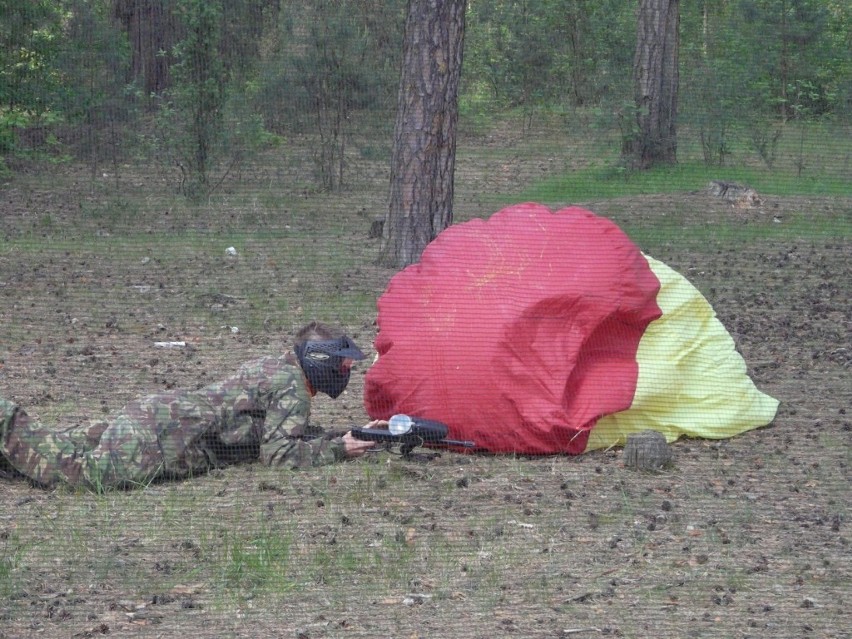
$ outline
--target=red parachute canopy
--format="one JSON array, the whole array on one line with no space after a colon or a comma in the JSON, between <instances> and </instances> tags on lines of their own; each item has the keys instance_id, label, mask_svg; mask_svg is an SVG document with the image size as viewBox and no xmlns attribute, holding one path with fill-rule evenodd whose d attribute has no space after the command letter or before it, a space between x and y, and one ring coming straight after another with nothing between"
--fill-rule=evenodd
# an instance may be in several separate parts
<instances>
[{"instance_id":1,"label":"red parachute canopy","mask_svg":"<svg viewBox=\"0 0 852 639\"><path fill-rule=\"evenodd\" d=\"M473 440L479 448L496 453L514 452L528 454L583 453L589 432L599 417L631 407L638 377L637 348L647 325L662 314L655 300L660 285L640 251L615 224L582 208L570 207L553 213L543 205L528 203L505 208L486 220L477 219L445 229L424 251L420 261L394 276L378 302L378 359L366 375L365 408L372 418L386 418L398 412L446 422L454 439Z\"/></svg>"}]
</instances>

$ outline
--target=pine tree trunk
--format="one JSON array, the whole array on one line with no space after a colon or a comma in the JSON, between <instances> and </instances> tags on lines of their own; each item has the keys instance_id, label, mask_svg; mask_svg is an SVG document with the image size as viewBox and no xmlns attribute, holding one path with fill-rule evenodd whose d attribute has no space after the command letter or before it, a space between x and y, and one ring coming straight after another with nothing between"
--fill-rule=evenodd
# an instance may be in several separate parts
<instances>
[{"instance_id":1,"label":"pine tree trunk","mask_svg":"<svg viewBox=\"0 0 852 639\"><path fill-rule=\"evenodd\" d=\"M161 0L114 0L113 11L128 36L131 50L131 80L140 79L146 100L168 88L171 83L170 73L171 51L179 36L178 32L177 21L169 6L164 4Z\"/></svg>"},{"instance_id":2,"label":"pine tree trunk","mask_svg":"<svg viewBox=\"0 0 852 639\"><path fill-rule=\"evenodd\" d=\"M635 112L635 130L624 136L622 155L627 164L635 168L645 169L655 165L676 163L676 127L678 88L679 0L640 0L637 18L637 46L634 61L633 73Z\"/></svg>"},{"instance_id":3,"label":"pine tree trunk","mask_svg":"<svg viewBox=\"0 0 852 639\"><path fill-rule=\"evenodd\" d=\"M409 0L392 158L389 204L379 262L388 266L403 267L417 261L426 245L442 230L452 223L453 188L458 112L458 89L462 63L466 0Z\"/></svg>"}]
</instances>

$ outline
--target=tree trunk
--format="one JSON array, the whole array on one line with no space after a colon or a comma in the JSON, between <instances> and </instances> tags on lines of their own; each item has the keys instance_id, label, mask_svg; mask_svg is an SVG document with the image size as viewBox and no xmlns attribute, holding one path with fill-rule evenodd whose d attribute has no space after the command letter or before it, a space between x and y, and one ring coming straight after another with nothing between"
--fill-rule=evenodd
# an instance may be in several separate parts
<instances>
[{"instance_id":1,"label":"tree trunk","mask_svg":"<svg viewBox=\"0 0 852 639\"><path fill-rule=\"evenodd\" d=\"M128 35L131 51L131 80L140 79L146 100L150 102L152 95L157 95L170 86L170 69L172 48L179 38L176 18L168 5L164 4L162 0L114 0L113 10L123 29Z\"/></svg>"},{"instance_id":2,"label":"tree trunk","mask_svg":"<svg viewBox=\"0 0 852 639\"><path fill-rule=\"evenodd\" d=\"M567 6L565 15L567 44L570 52L570 63L569 68L571 79L571 92L573 105L579 107L586 105L593 97L592 85L593 73L591 63L593 56L587 45L588 23L590 10L585 1L581 2L572 2Z\"/></svg>"},{"instance_id":3,"label":"tree trunk","mask_svg":"<svg viewBox=\"0 0 852 639\"><path fill-rule=\"evenodd\" d=\"M781 46L780 71L780 109L782 121L786 123L790 116L788 89L790 66L790 60L789 41L790 35L788 32L787 15L788 9L786 1L782 1L780 9L781 16L780 31Z\"/></svg>"},{"instance_id":4,"label":"tree trunk","mask_svg":"<svg viewBox=\"0 0 852 639\"><path fill-rule=\"evenodd\" d=\"M635 114L635 129L624 136L622 155L627 164L635 168L645 169L660 164L674 164L676 160L676 131L678 83L679 9L679 0L640 0L637 21L637 44L633 70Z\"/></svg>"},{"instance_id":5,"label":"tree trunk","mask_svg":"<svg viewBox=\"0 0 852 639\"><path fill-rule=\"evenodd\" d=\"M458 89L462 63L466 0L409 0L392 156L389 204L379 261L386 266L403 267L417 261L426 245L442 230L452 223L453 186L458 112Z\"/></svg>"}]
</instances>

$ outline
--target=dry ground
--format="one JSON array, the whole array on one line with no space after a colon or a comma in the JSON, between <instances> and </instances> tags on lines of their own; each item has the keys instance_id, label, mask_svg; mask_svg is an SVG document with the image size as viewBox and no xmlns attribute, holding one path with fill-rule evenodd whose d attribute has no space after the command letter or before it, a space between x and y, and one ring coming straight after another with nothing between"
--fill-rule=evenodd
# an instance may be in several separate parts
<instances>
[{"instance_id":1,"label":"dry ground","mask_svg":"<svg viewBox=\"0 0 852 639\"><path fill-rule=\"evenodd\" d=\"M132 493L86 494L35 489L20 481L0 478L0 637L338 637L852 637L852 559L850 533L852 263L849 238L778 232L792 219L851 224L848 199L771 198L758 210L738 211L698 193L587 203L642 236L642 247L681 271L703 291L733 335L758 386L783 402L773 425L728 441L678 441L672 469L656 475L625 470L618 449L576 457L521 458L445 455L424 465L385 455L301 474L242 465L177 484L157 484ZM382 206L382 168L361 168L369 187L333 197L307 192L277 197L258 187L197 212L176 211L150 196L159 185L127 174L98 188L72 172L22 179L0 191L0 365L0 396L14 399L49 423L66 424L116 409L135 395L164 388L200 386L228 374L243 360L285 346L293 328L325 307L365 346L374 338L373 305L392 273L370 264L377 245L366 237L373 210ZM460 163L459 219L493 211L486 195L552 170L555 158L498 155ZM327 425L363 423L361 369L341 401L317 400L316 419ZM186 348L157 348L154 341L187 341ZM681 226L694 230L698 241L682 241ZM223 250L233 241L240 254L233 260Z\"/></svg>"}]
</instances>

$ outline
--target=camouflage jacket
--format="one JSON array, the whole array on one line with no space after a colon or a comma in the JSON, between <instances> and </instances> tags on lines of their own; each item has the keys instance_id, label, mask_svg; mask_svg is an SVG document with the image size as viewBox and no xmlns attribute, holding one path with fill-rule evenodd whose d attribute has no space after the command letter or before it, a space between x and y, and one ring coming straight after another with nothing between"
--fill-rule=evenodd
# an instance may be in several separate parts
<instances>
[{"instance_id":1,"label":"camouflage jacket","mask_svg":"<svg viewBox=\"0 0 852 639\"><path fill-rule=\"evenodd\" d=\"M266 357L244 364L234 376L196 391L157 395L128 405L123 412L132 419L142 422L153 419L158 425L159 443L167 464L179 461L185 449L199 448L214 466L259 459L267 465L276 466L310 467L338 461L346 457L341 439L328 440L322 429L309 424L311 398L302 371L292 354L280 357Z\"/></svg>"},{"instance_id":2,"label":"camouflage jacket","mask_svg":"<svg viewBox=\"0 0 852 639\"><path fill-rule=\"evenodd\" d=\"M10 402L0 401L0 451L16 469L37 483L48 486L60 481L73 485L84 484L95 488L139 485L158 477L188 477L213 467L260 459L264 464L302 468L330 463L346 457L342 439L323 437L323 430L309 425L310 397L303 374L292 354L279 357L266 357L244 364L234 376L196 391L169 391L140 398L128 404L110 422L96 421L64 431L53 431L33 422L25 412Z\"/></svg>"}]
</instances>

